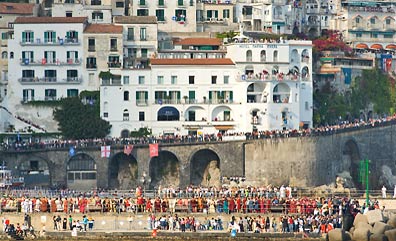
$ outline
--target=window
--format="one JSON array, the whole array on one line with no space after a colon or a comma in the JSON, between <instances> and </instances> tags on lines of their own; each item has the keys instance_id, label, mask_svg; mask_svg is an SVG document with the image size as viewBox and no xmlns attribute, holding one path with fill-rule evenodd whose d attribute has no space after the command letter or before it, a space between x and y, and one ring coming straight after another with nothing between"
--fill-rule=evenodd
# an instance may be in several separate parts
<instances>
[{"instance_id":1,"label":"window","mask_svg":"<svg viewBox=\"0 0 396 241\"><path fill-rule=\"evenodd\" d=\"M25 43L33 43L34 41L34 32L28 31L24 32L22 32L22 42Z\"/></svg>"},{"instance_id":2,"label":"window","mask_svg":"<svg viewBox=\"0 0 396 241\"><path fill-rule=\"evenodd\" d=\"M91 0L91 5L101 5L101 0Z\"/></svg>"},{"instance_id":3,"label":"window","mask_svg":"<svg viewBox=\"0 0 396 241\"><path fill-rule=\"evenodd\" d=\"M120 64L119 56L109 56L108 59L108 67L113 68L117 68L121 67L121 62Z\"/></svg>"},{"instance_id":4,"label":"window","mask_svg":"<svg viewBox=\"0 0 396 241\"><path fill-rule=\"evenodd\" d=\"M278 52L276 49L273 53L273 61L276 62L278 61Z\"/></svg>"},{"instance_id":5,"label":"window","mask_svg":"<svg viewBox=\"0 0 396 241\"><path fill-rule=\"evenodd\" d=\"M8 33L7 32L3 32L2 35L2 39L4 40L8 39Z\"/></svg>"},{"instance_id":6,"label":"window","mask_svg":"<svg viewBox=\"0 0 396 241\"><path fill-rule=\"evenodd\" d=\"M23 51L22 54L22 60L24 63L25 64L29 64L29 63L34 61L34 52L32 51Z\"/></svg>"},{"instance_id":7,"label":"window","mask_svg":"<svg viewBox=\"0 0 396 241\"><path fill-rule=\"evenodd\" d=\"M180 9L176 9L175 11L176 21L179 22L185 22L186 18L186 10Z\"/></svg>"},{"instance_id":8,"label":"window","mask_svg":"<svg viewBox=\"0 0 396 241\"><path fill-rule=\"evenodd\" d=\"M108 116L108 112L104 112L103 115L104 118L107 118Z\"/></svg>"},{"instance_id":9,"label":"window","mask_svg":"<svg viewBox=\"0 0 396 241\"><path fill-rule=\"evenodd\" d=\"M124 91L123 96L124 101L129 101L129 91Z\"/></svg>"},{"instance_id":10,"label":"window","mask_svg":"<svg viewBox=\"0 0 396 241\"><path fill-rule=\"evenodd\" d=\"M94 52L95 50L95 39L93 38L89 38L88 41L88 51L90 52Z\"/></svg>"},{"instance_id":11,"label":"window","mask_svg":"<svg viewBox=\"0 0 396 241\"><path fill-rule=\"evenodd\" d=\"M149 13L148 9L138 9L137 12L137 16L148 16L149 14Z\"/></svg>"},{"instance_id":12,"label":"window","mask_svg":"<svg viewBox=\"0 0 396 241\"><path fill-rule=\"evenodd\" d=\"M230 17L230 10L228 9L224 9L223 12L223 18L225 19L229 19Z\"/></svg>"},{"instance_id":13,"label":"window","mask_svg":"<svg viewBox=\"0 0 396 241\"><path fill-rule=\"evenodd\" d=\"M307 100L305 103L305 110L309 110L309 104Z\"/></svg>"},{"instance_id":14,"label":"window","mask_svg":"<svg viewBox=\"0 0 396 241\"><path fill-rule=\"evenodd\" d=\"M78 81L78 70L67 70L67 82L74 82Z\"/></svg>"},{"instance_id":15,"label":"window","mask_svg":"<svg viewBox=\"0 0 396 241\"><path fill-rule=\"evenodd\" d=\"M145 121L145 112L141 111L143 112L139 112L139 121Z\"/></svg>"},{"instance_id":16,"label":"window","mask_svg":"<svg viewBox=\"0 0 396 241\"><path fill-rule=\"evenodd\" d=\"M123 116L123 121L129 121L129 113L127 109L124 109Z\"/></svg>"},{"instance_id":17,"label":"window","mask_svg":"<svg viewBox=\"0 0 396 241\"><path fill-rule=\"evenodd\" d=\"M211 76L211 82L212 84L216 84L217 80L217 76Z\"/></svg>"},{"instance_id":18,"label":"window","mask_svg":"<svg viewBox=\"0 0 396 241\"><path fill-rule=\"evenodd\" d=\"M156 13L157 21L165 21L164 12L164 10L163 9L160 9L156 10Z\"/></svg>"},{"instance_id":19,"label":"window","mask_svg":"<svg viewBox=\"0 0 396 241\"><path fill-rule=\"evenodd\" d=\"M355 36L356 34L356 38L361 38L362 37L362 33L356 33Z\"/></svg>"},{"instance_id":20,"label":"window","mask_svg":"<svg viewBox=\"0 0 396 241\"><path fill-rule=\"evenodd\" d=\"M101 12L93 12L92 15L92 20L95 21L103 21L103 13Z\"/></svg>"},{"instance_id":21,"label":"window","mask_svg":"<svg viewBox=\"0 0 396 241\"><path fill-rule=\"evenodd\" d=\"M88 57L86 60L86 68L95 68L97 67L96 62L96 58L94 57Z\"/></svg>"},{"instance_id":22,"label":"window","mask_svg":"<svg viewBox=\"0 0 396 241\"><path fill-rule=\"evenodd\" d=\"M45 81L48 82L56 82L57 73L56 70L45 70L44 73L45 77Z\"/></svg>"},{"instance_id":23,"label":"window","mask_svg":"<svg viewBox=\"0 0 396 241\"><path fill-rule=\"evenodd\" d=\"M68 43L78 43L78 32L76 31L70 31L66 32L66 37L65 41Z\"/></svg>"},{"instance_id":24,"label":"window","mask_svg":"<svg viewBox=\"0 0 396 241\"><path fill-rule=\"evenodd\" d=\"M177 76L171 76L171 83L172 85L176 85L177 83Z\"/></svg>"},{"instance_id":25,"label":"window","mask_svg":"<svg viewBox=\"0 0 396 241\"><path fill-rule=\"evenodd\" d=\"M371 18L370 21L371 24L375 24L376 22L375 18Z\"/></svg>"},{"instance_id":26,"label":"window","mask_svg":"<svg viewBox=\"0 0 396 241\"><path fill-rule=\"evenodd\" d=\"M158 6L164 6L165 4L164 5L164 0L158 0Z\"/></svg>"},{"instance_id":27,"label":"window","mask_svg":"<svg viewBox=\"0 0 396 241\"><path fill-rule=\"evenodd\" d=\"M140 85L144 85L145 83L145 76L139 76L138 79L138 84Z\"/></svg>"},{"instance_id":28,"label":"window","mask_svg":"<svg viewBox=\"0 0 396 241\"><path fill-rule=\"evenodd\" d=\"M224 79L224 84L229 84L229 77L230 76L226 75L222 78L224 78L223 81Z\"/></svg>"},{"instance_id":29,"label":"window","mask_svg":"<svg viewBox=\"0 0 396 241\"><path fill-rule=\"evenodd\" d=\"M53 64L56 63L56 52L54 51L46 51L45 50L44 55L45 62L44 61L43 59L44 64L45 63L47 63Z\"/></svg>"},{"instance_id":30,"label":"window","mask_svg":"<svg viewBox=\"0 0 396 241\"><path fill-rule=\"evenodd\" d=\"M251 62L252 60L252 51L251 50L247 50L246 53L246 60L247 62Z\"/></svg>"},{"instance_id":31,"label":"window","mask_svg":"<svg viewBox=\"0 0 396 241\"><path fill-rule=\"evenodd\" d=\"M207 20L217 20L218 18L218 11L216 10L207 10Z\"/></svg>"},{"instance_id":32,"label":"window","mask_svg":"<svg viewBox=\"0 0 396 241\"><path fill-rule=\"evenodd\" d=\"M52 31L48 31L44 32L44 42L47 43L55 43L56 41L56 32Z\"/></svg>"},{"instance_id":33,"label":"window","mask_svg":"<svg viewBox=\"0 0 396 241\"><path fill-rule=\"evenodd\" d=\"M143 58L147 58L148 56L148 49L142 48L141 51L141 57Z\"/></svg>"},{"instance_id":34,"label":"window","mask_svg":"<svg viewBox=\"0 0 396 241\"><path fill-rule=\"evenodd\" d=\"M133 41L134 39L134 28L128 28L127 33L127 40L129 41Z\"/></svg>"},{"instance_id":35,"label":"window","mask_svg":"<svg viewBox=\"0 0 396 241\"><path fill-rule=\"evenodd\" d=\"M72 16L72 11L66 11L66 15L64 16L68 17L72 17L73 15Z\"/></svg>"},{"instance_id":36,"label":"window","mask_svg":"<svg viewBox=\"0 0 396 241\"><path fill-rule=\"evenodd\" d=\"M8 57L7 51L3 51L1 55L2 60L3 59L7 59Z\"/></svg>"},{"instance_id":37,"label":"window","mask_svg":"<svg viewBox=\"0 0 396 241\"><path fill-rule=\"evenodd\" d=\"M129 76L123 76L123 84L125 85L129 85Z\"/></svg>"},{"instance_id":38,"label":"window","mask_svg":"<svg viewBox=\"0 0 396 241\"><path fill-rule=\"evenodd\" d=\"M195 76L189 76L189 84L194 84L195 80Z\"/></svg>"},{"instance_id":39,"label":"window","mask_svg":"<svg viewBox=\"0 0 396 241\"><path fill-rule=\"evenodd\" d=\"M371 36L371 38L378 38L378 34L376 33L372 33Z\"/></svg>"},{"instance_id":40,"label":"window","mask_svg":"<svg viewBox=\"0 0 396 241\"><path fill-rule=\"evenodd\" d=\"M148 92L146 91L136 91L136 105L138 106L147 105L148 103Z\"/></svg>"},{"instance_id":41,"label":"window","mask_svg":"<svg viewBox=\"0 0 396 241\"><path fill-rule=\"evenodd\" d=\"M78 97L78 89L67 89L67 97Z\"/></svg>"},{"instance_id":42,"label":"window","mask_svg":"<svg viewBox=\"0 0 396 241\"><path fill-rule=\"evenodd\" d=\"M70 64L78 63L79 62L78 57L78 51L67 51L67 63Z\"/></svg>"},{"instance_id":43,"label":"window","mask_svg":"<svg viewBox=\"0 0 396 241\"><path fill-rule=\"evenodd\" d=\"M24 102L29 101L33 101L34 99L34 89L23 89L23 100Z\"/></svg>"},{"instance_id":44,"label":"window","mask_svg":"<svg viewBox=\"0 0 396 241\"><path fill-rule=\"evenodd\" d=\"M10 59L13 59L14 57L14 52L10 52Z\"/></svg>"},{"instance_id":45,"label":"window","mask_svg":"<svg viewBox=\"0 0 396 241\"><path fill-rule=\"evenodd\" d=\"M184 4L184 0L178 0L178 6L183 6Z\"/></svg>"},{"instance_id":46,"label":"window","mask_svg":"<svg viewBox=\"0 0 396 241\"><path fill-rule=\"evenodd\" d=\"M190 105L191 104L196 103L195 96L195 91L189 91L189 95L188 96Z\"/></svg>"},{"instance_id":47,"label":"window","mask_svg":"<svg viewBox=\"0 0 396 241\"><path fill-rule=\"evenodd\" d=\"M164 83L164 76L157 76L157 84L159 85L163 85Z\"/></svg>"},{"instance_id":48,"label":"window","mask_svg":"<svg viewBox=\"0 0 396 241\"><path fill-rule=\"evenodd\" d=\"M110 51L117 51L117 39L113 38L111 39L110 40Z\"/></svg>"},{"instance_id":49,"label":"window","mask_svg":"<svg viewBox=\"0 0 396 241\"><path fill-rule=\"evenodd\" d=\"M45 100L56 100L57 92L56 94L56 89L45 89Z\"/></svg>"},{"instance_id":50,"label":"window","mask_svg":"<svg viewBox=\"0 0 396 241\"><path fill-rule=\"evenodd\" d=\"M146 28L140 28L140 40L143 41L147 40L146 37L147 39L146 32Z\"/></svg>"},{"instance_id":51,"label":"window","mask_svg":"<svg viewBox=\"0 0 396 241\"><path fill-rule=\"evenodd\" d=\"M393 34L384 34L384 38L393 38ZM11 56L11 55L10 54L10 56Z\"/></svg>"},{"instance_id":52,"label":"window","mask_svg":"<svg viewBox=\"0 0 396 241\"><path fill-rule=\"evenodd\" d=\"M123 8L124 6L124 2L116 2L116 8Z\"/></svg>"},{"instance_id":53,"label":"window","mask_svg":"<svg viewBox=\"0 0 396 241\"><path fill-rule=\"evenodd\" d=\"M385 21L386 26L387 25L390 25L391 23L391 19L389 18L388 17Z\"/></svg>"},{"instance_id":54,"label":"window","mask_svg":"<svg viewBox=\"0 0 396 241\"><path fill-rule=\"evenodd\" d=\"M139 0L139 5L141 6L145 6L146 5L146 1L144 0Z\"/></svg>"}]
</instances>

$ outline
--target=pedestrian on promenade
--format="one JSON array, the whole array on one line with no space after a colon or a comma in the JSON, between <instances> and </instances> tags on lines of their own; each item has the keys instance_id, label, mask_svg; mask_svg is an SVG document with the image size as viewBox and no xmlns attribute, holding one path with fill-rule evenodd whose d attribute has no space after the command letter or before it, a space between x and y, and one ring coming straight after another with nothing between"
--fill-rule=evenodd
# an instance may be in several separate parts
<instances>
[{"instance_id":1,"label":"pedestrian on promenade","mask_svg":"<svg viewBox=\"0 0 396 241\"><path fill-rule=\"evenodd\" d=\"M394 193L393 198L396 198L396 184L394 188Z\"/></svg>"},{"instance_id":2,"label":"pedestrian on promenade","mask_svg":"<svg viewBox=\"0 0 396 241\"><path fill-rule=\"evenodd\" d=\"M387 190L385 186L383 186L381 190L382 194L382 198L386 198L386 192Z\"/></svg>"}]
</instances>

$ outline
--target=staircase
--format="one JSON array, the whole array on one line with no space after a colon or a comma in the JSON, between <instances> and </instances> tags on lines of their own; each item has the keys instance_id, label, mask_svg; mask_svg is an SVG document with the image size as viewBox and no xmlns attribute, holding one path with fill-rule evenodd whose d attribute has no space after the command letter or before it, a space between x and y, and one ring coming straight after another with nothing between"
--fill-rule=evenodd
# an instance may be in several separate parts
<instances>
[{"instance_id":1,"label":"staircase","mask_svg":"<svg viewBox=\"0 0 396 241\"><path fill-rule=\"evenodd\" d=\"M29 120L17 115L13 115L11 111L10 111L5 107L0 105L0 109L1 109L5 110L8 114L12 116L18 120L19 120L24 123L35 128L44 132L47 132L47 130Z\"/></svg>"}]
</instances>

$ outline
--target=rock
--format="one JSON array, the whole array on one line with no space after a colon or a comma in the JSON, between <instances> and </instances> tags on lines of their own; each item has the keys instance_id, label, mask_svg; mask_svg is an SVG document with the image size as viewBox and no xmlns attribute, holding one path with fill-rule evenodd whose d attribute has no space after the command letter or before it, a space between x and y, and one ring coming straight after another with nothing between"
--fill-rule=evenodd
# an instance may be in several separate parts
<instances>
[{"instance_id":1,"label":"rock","mask_svg":"<svg viewBox=\"0 0 396 241\"><path fill-rule=\"evenodd\" d=\"M366 228L356 228L354 232L353 233L353 240L356 241L369 241L370 234L370 230Z\"/></svg>"},{"instance_id":2,"label":"rock","mask_svg":"<svg viewBox=\"0 0 396 241\"><path fill-rule=\"evenodd\" d=\"M370 241L388 241L387 237L383 234L374 234L370 236Z\"/></svg>"},{"instance_id":3,"label":"rock","mask_svg":"<svg viewBox=\"0 0 396 241\"><path fill-rule=\"evenodd\" d=\"M368 224L369 223L366 215L364 215L360 213L358 213L355 217L353 224L353 226L357 226L358 223L364 223Z\"/></svg>"},{"instance_id":4,"label":"rock","mask_svg":"<svg viewBox=\"0 0 396 241\"><path fill-rule=\"evenodd\" d=\"M387 223L380 222L376 222L373 227L372 229L372 233L375 234L384 234L385 231L392 229L392 227L391 226L386 224Z\"/></svg>"},{"instance_id":5,"label":"rock","mask_svg":"<svg viewBox=\"0 0 396 241\"><path fill-rule=\"evenodd\" d=\"M381 210L377 209L373 210L371 210L366 213L365 216L367 216L367 220L369 224L373 225L376 222L383 222L384 218L383 220L383 215Z\"/></svg>"},{"instance_id":6,"label":"rock","mask_svg":"<svg viewBox=\"0 0 396 241\"><path fill-rule=\"evenodd\" d=\"M327 236L327 240L330 241L347 241L351 240L350 234L345 232L345 231L339 228L337 228L328 232Z\"/></svg>"},{"instance_id":7,"label":"rock","mask_svg":"<svg viewBox=\"0 0 396 241\"><path fill-rule=\"evenodd\" d=\"M366 229L370 231L371 234L373 230L373 228L370 224L362 222L360 222L355 225L357 226L354 226L355 230L358 229Z\"/></svg>"},{"instance_id":8,"label":"rock","mask_svg":"<svg viewBox=\"0 0 396 241\"><path fill-rule=\"evenodd\" d=\"M220 174L220 170L218 166L218 162L215 160L211 160L213 161L210 161L204 172L201 185L207 186L208 187L213 186L217 187L221 186L221 182L220 179L221 175Z\"/></svg>"},{"instance_id":9,"label":"rock","mask_svg":"<svg viewBox=\"0 0 396 241\"><path fill-rule=\"evenodd\" d=\"M392 229L392 230L385 231L384 235L385 233L385 235L388 239L388 241L395 241L396 239L396 229Z\"/></svg>"},{"instance_id":10,"label":"rock","mask_svg":"<svg viewBox=\"0 0 396 241\"><path fill-rule=\"evenodd\" d=\"M390 214L389 219L387 223L389 225L394 228L396 228L396 214Z\"/></svg>"}]
</instances>

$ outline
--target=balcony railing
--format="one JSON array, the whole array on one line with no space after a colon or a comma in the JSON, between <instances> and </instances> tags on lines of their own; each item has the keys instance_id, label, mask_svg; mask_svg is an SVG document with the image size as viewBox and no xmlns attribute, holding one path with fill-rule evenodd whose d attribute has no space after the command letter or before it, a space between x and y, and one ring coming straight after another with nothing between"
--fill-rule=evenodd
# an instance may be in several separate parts
<instances>
[{"instance_id":1,"label":"balcony railing","mask_svg":"<svg viewBox=\"0 0 396 241\"><path fill-rule=\"evenodd\" d=\"M117 62L108 62L108 67L111 68L120 68L121 67L121 63Z\"/></svg>"},{"instance_id":2,"label":"balcony railing","mask_svg":"<svg viewBox=\"0 0 396 241\"><path fill-rule=\"evenodd\" d=\"M80 77L69 77L62 79L56 78L58 77L44 77L40 78L36 77L23 77L18 79L18 81L22 84L27 84L25 85L34 84L78 84L82 82L82 78Z\"/></svg>"},{"instance_id":3,"label":"balcony railing","mask_svg":"<svg viewBox=\"0 0 396 241\"><path fill-rule=\"evenodd\" d=\"M271 75L254 74L250 75L243 75L238 78L240 81L253 81L251 82L257 81L261 82L283 81L299 81L302 79L297 75L290 74L288 75L281 74Z\"/></svg>"},{"instance_id":4,"label":"balcony railing","mask_svg":"<svg viewBox=\"0 0 396 241\"><path fill-rule=\"evenodd\" d=\"M154 105L155 104L175 104L173 105L184 104L188 105L191 104L233 104L235 103L234 100L230 99L204 99L200 100L196 99L155 99Z\"/></svg>"},{"instance_id":5,"label":"balcony railing","mask_svg":"<svg viewBox=\"0 0 396 241\"><path fill-rule=\"evenodd\" d=\"M20 62L21 65L29 65L33 66L44 65L63 65L61 66L68 65L81 65L82 61L82 59L78 59L67 59L66 61L62 61L58 59L53 60L52 58L51 60L47 59L36 60L30 59L21 59Z\"/></svg>"},{"instance_id":6,"label":"balcony railing","mask_svg":"<svg viewBox=\"0 0 396 241\"><path fill-rule=\"evenodd\" d=\"M78 38L60 38L56 39L53 41L44 41L39 38L35 40L31 40L29 39L21 41L20 44L23 46L29 45L34 46L39 46L58 45L72 45L70 46L76 45L80 45L80 42Z\"/></svg>"},{"instance_id":7,"label":"balcony railing","mask_svg":"<svg viewBox=\"0 0 396 241\"><path fill-rule=\"evenodd\" d=\"M136 105L139 106L147 106L148 104L148 100L146 99L137 99L136 101Z\"/></svg>"},{"instance_id":8,"label":"balcony railing","mask_svg":"<svg viewBox=\"0 0 396 241\"><path fill-rule=\"evenodd\" d=\"M87 69L96 69L97 68L97 64L87 63L86 66Z\"/></svg>"},{"instance_id":9,"label":"balcony railing","mask_svg":"<svg viewBox=\"0 0 396 241\"><path fill-rule=\"evenodd\" d=\"M111 48L110 46L110 51L115 52L113 51L117 51L117 47L116 46L112 46Z\"/></svg>"}]
</instances>

